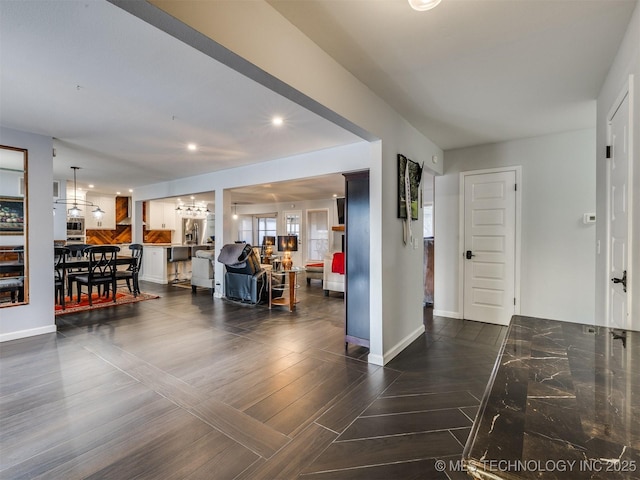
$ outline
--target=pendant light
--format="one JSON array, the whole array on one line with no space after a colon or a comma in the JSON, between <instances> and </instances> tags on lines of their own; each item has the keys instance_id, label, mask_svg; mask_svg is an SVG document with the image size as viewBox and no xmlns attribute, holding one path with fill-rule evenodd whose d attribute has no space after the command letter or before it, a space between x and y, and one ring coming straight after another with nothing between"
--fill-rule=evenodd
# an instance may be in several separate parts
<instances>
[{"instance_id":1,"label":"pendant light","mask_svg":"<svg viewBox=\"0 0 640 480\"><path fill-rule=\"evenodd\" d=\"M73 218L77 218L82 216L82 210L78 205L88 208L94 208L91 212L95 218L101 218L105 213L100 207L92 202L77 198L77 171L81 168L73 165L71 168L73 170L74 194L74 198L65 198L59 199L54 202L54 205L58 204L63 205L72 205L67 211L67 216Z\"/></svg>"}]
</instances>

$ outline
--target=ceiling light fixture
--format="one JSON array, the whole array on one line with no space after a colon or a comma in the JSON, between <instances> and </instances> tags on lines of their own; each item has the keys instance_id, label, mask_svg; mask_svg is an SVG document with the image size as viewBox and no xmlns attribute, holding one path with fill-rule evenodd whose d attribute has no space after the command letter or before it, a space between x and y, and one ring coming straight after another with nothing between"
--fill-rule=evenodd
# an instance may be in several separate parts
<instances>
[{"instance_id":1,"label":"ceiling light fixture","mask_svg":"<svg viewBox=\"0 0 640 480\"><path fill-rule=\"evenodd\" d=\"M235 221L238 217L237 212L237 203L234 203L233 206L233 213L232 217Z\"/></svg>"},{"instance_id":2,"label":"ceiling light fixture","mask_svg":"<svg viewBox=\"0 0 640 480\"><path fill-rule=\"evenodd\" d=\"M190 143L187 145L187 149L190 151L196 151L197 149L197 145L194 143Z\"/></svg>"},{"instance_id":3,"label":"ceiling light fixture","mask_svg":"<svg viewBox=\"0 0 640 480\"><path fill-rule=\"evenodd\" d=\"M424 11L429 10L437 6L442 0L408 0L409 5L416 11Z\"/></svg>"},{"instance_id":4,"label":"ceiling light fixture","mask_svg":"<svg viewBox=\"0 0 640 480\"><path fill-rule=\"evenodd\" d=\"M191 204L186 204L178 199L179 203L175 210L180 215L184 217L201 218L206 218L211 212L205 202L196 203L193 196L192 198Z\"/></svg>"},{"instance_id":5,"label":"ceiling light fixture","mask_svg":"<svg viewBox=\"0 0 640 480\"><path fill-rule=\"evenodd\" d=\"M284 122L283 118L279 116L276 116L272 118L272 124L275 126L282 126Z\"/></svg>"},{"instance_id":6,"label":"ceiling light fixture","mask_svg":"<svg viewBox=\"0 0 640 480\"><path fill-rule=\"evenodd\" d=\"M77 181L76 174L80 167L72 166L74 181L74 198L65 198L59 199L54 202L54 205L58 204L63 205L72 205L72 207L67 210L67 216L75 218L82 216L82 210L77 205L94 208L91 212L95 218L101 218L105 212L97 205L87 200L78 198L77 193Z\"/></svg>"}]
</instances>

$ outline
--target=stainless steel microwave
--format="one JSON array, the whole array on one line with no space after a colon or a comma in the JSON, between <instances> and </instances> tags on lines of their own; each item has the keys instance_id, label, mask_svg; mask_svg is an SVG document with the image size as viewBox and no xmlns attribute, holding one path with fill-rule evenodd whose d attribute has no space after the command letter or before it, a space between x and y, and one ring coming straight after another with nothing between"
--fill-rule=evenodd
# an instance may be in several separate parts
<instances>
[{"instance_id":1,"label":"stainless steel microwave","mask_svg":"<svg viewBox=\"0 0 640 480\"><path fill-rule=\"evenodd\" d=\"M84 235L85 231L85 227L84 218L67 218L67 236L80 235Z\"/></svg>"}]
</instances>

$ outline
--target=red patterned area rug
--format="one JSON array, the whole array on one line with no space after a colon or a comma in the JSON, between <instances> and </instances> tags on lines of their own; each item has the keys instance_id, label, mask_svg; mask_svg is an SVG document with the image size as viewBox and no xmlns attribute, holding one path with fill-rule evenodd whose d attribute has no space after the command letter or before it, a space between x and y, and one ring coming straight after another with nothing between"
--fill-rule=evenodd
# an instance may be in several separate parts
<instances>
[{"instance_id":1,"label":"red patterned area rug","mask_svg":"<svg viewBox=\"0 0 640 480\"><path fill-rule=\"evenodd\" d=\"M116 294L116 302L114 303L112 297L107 298L103 297L99 297L97 293L92 293L92 301L93 305L89 307L88 296L84 292L81 296L81 300L78 304L76 296L71 299L65 299L66 309L62 309L61 305L55 304L55 315L61 315L102 308L118 306L119 305L134 303L146 300L156 299L160 296L144 293L140 293L135 297L126 290L122 291L119 290Z\"/></svg>"}]
</instances>

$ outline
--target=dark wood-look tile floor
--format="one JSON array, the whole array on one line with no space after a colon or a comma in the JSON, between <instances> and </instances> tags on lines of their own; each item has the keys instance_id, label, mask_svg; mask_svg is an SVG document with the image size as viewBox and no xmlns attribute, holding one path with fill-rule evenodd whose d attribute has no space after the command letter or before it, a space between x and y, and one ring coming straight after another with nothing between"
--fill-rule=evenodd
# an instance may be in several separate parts
<instances>
[{"instance_id":1,"label":"dark wood-look tile floor","mask_svg":"<svg viewBox=\"0 0 640 480\"><path fill-rule=\"evenodd\" d=\"M367 349L355 346L344 349L342 297L324 297L318 281L301 287L301 301L293 314L284 309L242 305L211 297L203 290L194 295L187 289L143 283L142 290L161 295L161 299L57 317L59 332L0 344L0 478L85 479L359 479L464 479L461 471L438 472L435 459L458 460L506 329L499 327L436 317L425 309L426 333L384 368L366 364Z\"/></svg>"}]
</instances>

